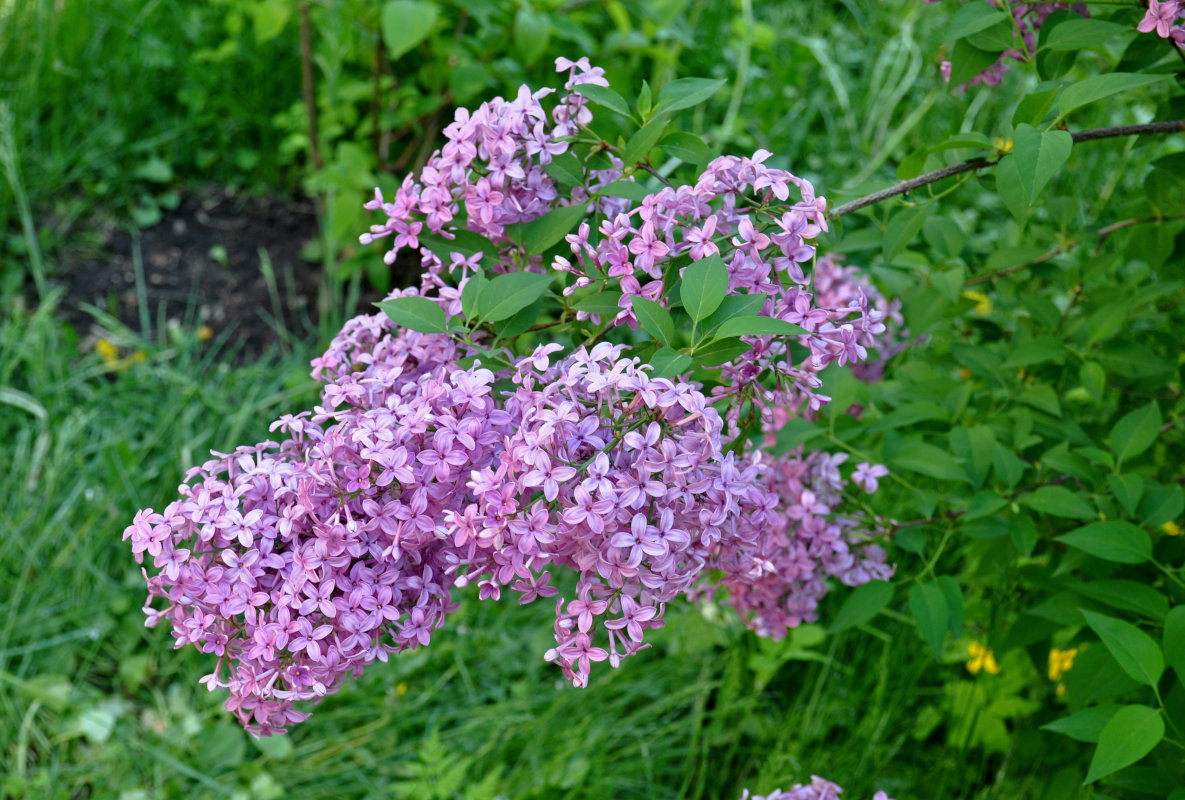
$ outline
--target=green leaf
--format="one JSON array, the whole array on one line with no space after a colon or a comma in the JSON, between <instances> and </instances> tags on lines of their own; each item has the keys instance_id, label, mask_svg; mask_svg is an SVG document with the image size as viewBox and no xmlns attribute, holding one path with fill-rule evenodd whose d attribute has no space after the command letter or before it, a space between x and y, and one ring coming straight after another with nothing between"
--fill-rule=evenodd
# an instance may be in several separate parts
<instances>
[{"instance_id":1,"label":"green leaf","mask_svg":"<svg viewBox=\"0 0 1185 800\"><path fill-rule=\"evenodd\" d=\"M850 593L838 611L829 629L833 633L849 629L869 622L887 606L894 594L894 585L886 581L874 580L859 586Z\"/></svg>"},{"instance_id":2,"label":"green leaf","mask_svg":"<svg viewBox=\"0 0 1185 800\"><path fill-rule=\"evenodd\" d=\"M924 222L923 233L928 244L944 259L954 259L960 254L967 238L959 224L948 217L931 217Z\"/></svg>"},{"instance_id":3,"label":"green leaf","mask_svg":"<svg viewBox=\"0 0 1185 800\"><path fill-rule=\"evenodd\" d=\"M1124 460L1138 455L1150 447L1159 438L1162 419L1158 404L1154 401L1125 415L1114 425L1108 438L1110 447L1116 455L1117 464L1121 464Z\"/></svg>"},{"instance_id":4,"label":"green leaf","mask_svg":"<svg viewBox=\"0 0 1185 800\"><path fill-rule=\"evenodd\" d=\"M916 401L902 406L893 410L867 428L868 433L877 433L896 428L915 425L920 422L932 420L945 420L949 418L949 414L946 409L933 402L925 401Z\"/></svg>"},{"instance_id":5,"label":"green leaf","mask_svg":"<svg viewBox=\"0 0 1185 800\"><path fill-rule=\"evenodd\" d=\"M1019 402L1036 408L1054 417L1061 417L1061 410L1057 395L1049 384L1042 383L1035 383L1020 393L1016 398Z\"/></svg>"},{"instance_id":6,"label":"green leaf","mask_svg":"<svg viewBox=\"0 0 1185 800\"><path fill-rule=\"evenodd\" d=\"M1027 558L1031 556L1041 536L1033 519L1027 515L1021 515L1012 519L1009 531L1010 537L1018 551Z\"/></svg>"},{"instance_id":7,"label":"green leaf","mask_svg":"<svg viewBox=\"0 0 1185 800\"><path fill-rule=\"evenodd\" d=\"M956 41L951 54L951 65L950 85L955 88L966 84L996 62L999 57L999 52L986 51L974 46L963 37ZM965 9L977 4L973 3L963 7Z\"/></svg>"},{"instance_id":8,"label":"green leaf","mask_svg":"<svg viewBox=\"0 0 1185 800\"><path fill-rule=\"evenodd\" d=\"M992 515L1007 505L1007 501L996 493L989 490L985 490L976 493L971 499L963 519L964 523Z\"/></svg>"},{"instance_id":9,"label":"green leaf","mask_svg":"<svg viewBox=\"0 0 1185 800\"><path fill-rule=\"evenodd\" d=\"M383 5L382 16L382 34L390 59L396 60L419 44L431 33L437 18L439 9L435 3L418 0L391 0Z\"/></svg>"},{"instance_id":10,"label":"green leaf","mask_svg":"<svg viewBox=\"0 0 1185 800\"><path fill-rule=\"evenodd\" d=\"M1028 466L1025 462L1018 457L1009 448L1002 444L997 444L993 456L993 468L997 476L1010 488L1016 485Z\"/></svg>"},{"instance_id":11,"label":"green leaf","mask_svg":"<svg viewBox=\"0 0 1185 800\"><path fill-rule=\"evenodd\" d=\"M1172 486L1168 487L1157 485L1147 487L1145 495L1140 504L1141 524L1147 527L1155 528L1176 519L1185 508L1185 491L1179 486Z\"/></svg>"},{"instance_id":12,"label":"green leaf","mask_svg":"<svg viewBox=\"0 0 1185 800\"><path fill-rule=\"evenodd\" d=\"M472 232L463 230L455 232L455 239L448 239L438 234L422 233L418 236L419 244L437 255L447 266L451 261L451 254L455 252L468 259L479 252L490 258L486 261L496 259L498 254L497 246L484 237Z\"/></svg>"},{"instance_id":13,"label":"green leaf","mask_svg":"<svg viewBox=\"0 0 1185 800\"><path fill-rule=\"evenodd\" d=\"M688 370L692 364L692 358L671 347L662 347L653 354L648 362L654 367L651 374L655 377L665 377L670 378Z\"/></svg>"},{"instance_id":14,"label":"green leaf","mask_svg":"<svg viewBox=\"0 0 1185 800\"><path fill-rule=\"evenodd\" d=\"M936 658L940 658L949 622L949 610L946 595L935 582L913 585L909 592L909 603L912 615L923 638L930 646Z\"/></svg>"},{"instance_id":15,"label":"green leaf","mask_svg":"<svg viewBox=\"0 0 1185 800\"><path fill-rule=\"evenodd\" d=\"M658 341L668 347L672 347L674 336L674 324L669 312L660 304L640 296L631 296L632 309L641 326Z\"/></svg>"},{"instance_id":16,"label":"green leaf","mask_svg":"<svg viewBox=\"0 0 1185 800\"><path fill-rule=\"evenodd\" d=\"M1076 17L1062 22L1053 28L1043 43L1042 48L1057 51L1075 51L1084 49L1101 47L1106 41L1122 32L1131 31L1131 26L1097 19L1086 19Z\"/></svg>"},{"instance_id":17,"label":"green leaf","mask_svg":"<svg viewBox=\"0 0 1185 800\"><path fill-rule=\"evenodd\" d=\"M1131 678L1144 685L1155 687L1164 671L1164 656L1157 642L1137 627L1122 620L1082 609L1083 616L1121 667Z\"/></svg>"},{"instance_id":18,"label":"green leaf","mask_svg":"<svg viewBox=\"0 0 1185 800\"><path fill-rule=\"evenodd\" d=\"M720 338L735 336L760 335L802 335L808 333L805 329L791 323L775 318L758 315L735 317L722 323L715 333Z\"/></svg>"},{"instance_id":19,"label":"green leaf","mask_svg":"<svg viewBox=\"0 0 1185 800\"><path fill-rule=\"evenodd\" d=\"M736 317L756 315L763 307L768 299L768 295L762 294L749 295L743 294L729 294L723 299L719 308L711 315L703 321L702 328L705 333L710 333L725 321Z\"/></svg>"},{"instance_id":20,"label":"green leaf","mask_svg":"<svg viewBox=\"0 0 1185 800\"><path fill-rule=\"evenodd\" d=\"M706 346L697 349L694 355L694 359L697 364L710 367L726 363L751 350L754 346L744 342L737 338L718 338Z\"/></svg>"},{"instance_id":21,"label":"green leaf","mask_svg":"<svg viewBox=\"0 0 1185 800\"><path fill-rule=\"evenodd\" d=\"M1015 127L1023 123L1037 125L1045 119L1062 88L1060 84L1049 86L1049 84L1042 84L1045 88L1040 88L1023 97L1019 102L1012 118L1012 122Z\"/></svg>"},{"instance_id":22,"label":"green leaf","mask_svg":"<svg viewBox=\"0 0 1185 800\"><path fill-rule=\"evenodd\" d=\"M976 3L972 2L964 5L955 12L946 33L946 41L953 41L981 31L1001 22L1010 20L1008 12L991 6L985 3Z\"/></svg>"},{"instance_id":23,"label":"green leaf","mask_svg":"<svg viewBox=\"0 0 1185 800\"><path fill-rule=\"evenodd\" d=\"M1042 336L1030 340L1013 349L1004 364L1004 368L1016 368L1025 367L1063 357L1066 351L1065 347L1061 340L1051 336Z\"/></svg>"},{"instance_id":24,"label":"green leaf","mask_svg":"<svg viewBox=\"0 0 1185 800\"><path fill-rule=\"evenodd\" d=\"M1157 710L1141 705L1129 705L1116 712L1100 732L1098 745L1089 768L1085 783L1091 783L1139 761L1149 753L1163 740L1165 729L1163 717Z\"/></svg>"},{"instance_id":25,"label":"green leaf","mask_svg":"<svg viewBox=\"0 0 1185 800\"><path fill-rule=\"evenodd\" d=\"M1146 583L1128 580L1112 579L1084 581L1076 584L1067 584L1067 587L1084 596L1117 609L1140 614L1156 622L1163 621L1168 611L1168 602L1162 593Z\"/></svg>"},{"instance_id":26,"label":"green leaf","mask_svg":"<svg viewBox=\"0 0 1185 800\"><path fill-rule=\"evenodd\" d=\"M435 302L426 298L413 296L397 298L383 301L376 304L393 322L408 329L424 333L447 333L447 324L444 309Z\"/></svg>"},{"instance_id":27,"label":"green leaf","mask_svg":"<svg viewBox=\"0 0 1185 800\"><path fill-rule=\"evenodd\" d=\"M683 306L694 322L701 322L717 310L728 292L729 276L727 268L718 254L714 254L686 267L683 273L680 289L680 296Z\"/></svg>"},{"instance_id":28,"label":"green leaf","mask_svg":"<svg viewBox=\"0 0 1185 800\"><path fill-rule=\"evenodd\" d=\"M658 145L670 155L688 164L697 165L707 161L712 152L702 138L682 131L673 131L665 136Z\"/></svg>"},{"instance_id":29,"label":"green leaf","mask_svg":"<svg viewBox=\"0 0 1185 800\"><path fill-rule=\"evenodd\" d=\"M925 162L929 157L930 153L929 148L923 145L905 157L897 167L895 174L898 180L911 180L918 177L925 168Z\"/></svg>"},{"instance_id":30,"label":"green leaf","mask_svg":"<svg viewBox=\"0 0 1185 800\"><path fill-rule=\"evenodd\" d=\"M953 341L950 346L952 355L960 366L965 368L972 373L1002 386L1003 384L999 376L1002 370L1002 363L996 355L986 347L969 345Z\"/></svg>"},{"instance_id":31,"label":"green leaf","mask_svg":"<svg viewBox=\"0 0 1185 800\"><path fill-rule=\"evenodd\" d=\"M651 194L650 190L635 181L625 180L620 180L609 183L597 190L598 194L606 196L626 199L639 203Z\"/></svg>"},{"instance_id":32,"label":"green leaf","mask_svg":"<svg viewBox=\"0 0 1185 800\"><path fill-rule=\"evenodd\" d=\"M972 45L988 52L1000 52L1011 48L1015 43L1015 28L1010 20L1001 20L995 24L964 37Z\"/></svg>"},{"instance_id":33,"label":"green leaf","mask_svg":"<svg viewBox=\"0 0 1185 800\"><path fill-rule=\"evenodd\" d=\"M996 189L1001 201L1018 224L1023 227L1030 215L1028 203L1016 158L1009 153L998 162L995 169L996 179Z\"/></svg>"},{"instance_id":34,"label":"green leaf","mask_svg":"<svg viewBox=\"0 0 1185 800\"><path fill-rule=\"evenodd\" d=\"M482 270L478 270L467 279L461 293L462 311L467 320L473 321L477 319L481 291L488 282Z\"/></svg>"},{"instance_id":35,"label":"green leaf","mask_svg":"<svg viewBox=\"0 0 1185 800\"><path fill-rule=\"evenodd\" d=\"M649 118L653 109L653 100L651 87L647 81L643 80L636 105L639 116L644 120Z\"/></svg>"},{"instance_id":36,"label":"green leaf","mask_svg":"<svg viewBox=\"0 0 1185 800\"><path fill-rule=\"evenodd\" d=\"M589 84L580 84L575 87L575 91L595 103L627 117L631 116L628 102L616 91L608 87Z\"/></svg>"},{"instance_id":37,"label":"green leaf","mask_svg":"<svg viewBox=\"0 0 1185 800\"><path fill-rule=\"evenodd\" d=\"M1133 564L1144 563L1152 558L1152 540L1144 530L1129 522L1120 520L1109 520L1091 524L1057 537L1057 541L1108 561L1119 563Z\"/></svg>"},{"instance_id":38,"label":"green leaf","mask_svg":"<svg viewBox=\"0 0 1185 800\"><path fill-rule=\"evenodd\" d=\"M1064 117L1078 108L1118 93L1163 81L1172 76L1168 74L1153 75L1138 73L1106 73L1092 76L1071 85L1064 89L1059 99L1059 116Z\"/></svg>"},{"instance_id":39,"label":"green leaf","mask_svg":"<svg viewBox=\"0 0 1185 800\"><path fill-rule=\"evenodd\" d=\"M882 254L885 265L891 265L897 254L913 241L921 230L925 222L928 206L913 208L904 208L896 212L888 223L882 241Z\"/></svg>"},{"instance_id":40,"label":"green leaf","mask_svg":"<svg viewBox=\"0 0 1185 800\"><path fill-rule=\"evenodd\" d=\"M1165 654L1169 665L1174 669L1180 682L1185 683L1185 606L1176 606L1169 611L1164 620L1164 631L1163 638Z\"/></svg>"},{"instance_id":41,"label":"green leaf","mask_svg":"<svg viewBox=\"0 0 1185 800\"><path fill-rule=\"evenodd\" d=\"M992 462L997 443L994 431L988 425L977 425L970 427L957 427L952 429L949 435L952 453L957 457L963 459L966 473L974 487L979 488L985 482L992 467Z\"/></svg>"},{"instance_id":42,"label":"green leaf","mask_svg":"<svg viewBox=\"0 0 1185 800\"><path fill-rule=\"evenodd\" d=\"M539 60L547 50L552 28L551 19L547 14L536 11L528 4L522 4L515 17L513 36L515 49L524 65L529 66Z\"/></svg>"},{"instance_id":43,"label":"green leaf","mask_svg":"<svg viewBox=\"0 0 1185 800\"><path fill-rule=\"evenodd\" d=\"M511 339L525 333L538 317L542 310L543 304L542 300L536 300L513 314L496 327L495 334L495 342Z\"/></svg>"},{"instance_id":44,"label":"green leaf","mask_svg":"<svg viewBox=\"0 0 1185 800\"><path fill-rule=\"evenodd\" d=\"M1087 325L1089 336L1087 340L1089 346L1105 340L1117 333L1127 319L1132 309L1125 303L1117 303L1104 300L1104 304L1090 315Z\"/></svg>"},{"instance_id":45,"label":"green leaf","mask_svg":"<svg viewBox=\"0 0 1185 800\"><path fill-rule=\"evenodd\" d=\"M284 0L264 0L253 5L251 11L256 43L261 44L273 39L283 31L290 17L294 5Z\"/></svg>"},{"instance_id":46,"label":"green leaf","mask_svg":"<svg viewBox=\"0 0 1185 800\"><path fill-rule=\"evenodd\" d=\"M1144 482L1142 477L1134 474L1109 474L1107 478L1108 484L1113 494L1130 514L1134 515L1138 512L1139 503L1144 491Z\"/></svg>"},{"instance_id":47,"label":"green leaf","mask_svg":"<svg viewBox=\"0 0 1185 800\"><path fill-rule=\"evenodd\" d=\"M1123 706L1112 704L1106 704L1089 708L1045 725L1041 726L1041 730L1046 730L1063 734L1077 741L1089 743L1098 743L1101 732L1106 725Z\"/></svg>"},{"instance_id":48,"label":"green leaf","mask_svg":"<svg viewBox=\"0 0 1185 800\"><path fill-rule=\"evenodd\" d=\"M891 468L908 470L939 479L962 481L967 480L962 464L945 450L916 439L907 439L891 454L889 459Z\"/></svg>"},{"instance_id":49,"label":"green leaf","mask_svg":"<svg viewBox=\"0 0 1185 800\"><path fill-rule=\"evenodd\" d=\"M962 636L964 603L962 589L957 580L950 576L940 576L935 580L946 598L948 607L948 628L956 638Z\"/></svg>"},{"instance_id":50,"label":"green leaf","mask_svg":"<svg viewBox=\"0 0 1185 800\"><path fill-rule=\"evenodd\" d=\"M477 314L484 322L498 322L507 319L542 297L555 277L554 273L541 274L521 272L515 272L496 276L485 283L477 300Z\"/></svg>"},{"instance_id":51,"label":"green leaf","mask_svg":"<svg viewBox=\"0 0 1185 800\"><path fill-rule=\"evenodd\" d=\"M1087 500L1062 486L1051 485L1041 487L1034 491L1019 498L1018 502L1028 506L1039 512L1063 518L1090 519L1097 517L1097 512Z\"/></svg>"},{"instance_id":52,"label":"green leaf","mask_svg":"<svg viewBox=\"0 0 1185 800\"><path fill-rule=\"evenodd\" d=\"M1012 154L1017 160L1018 171L1030 203L1034 202L1051 179L1069 158L1073 143L1072 135L1068 131L1056 130L1040 131L1026 123L1022 123L1015 129Z\"/></svg>"},{"instance_id":53,"label":"green leaf","mask_svg":"<svg viewBox=\"0 0 1185 800\"><path fill-rule=\"evenodd\" d=\"M543 167L546 173L556 181L567 186L584 185L584 169L579 159L570 153L564 153L553 157L552 161Z\"/></svg>"},{"instance_id":54,"label":"green leaf","mask_svg":"<svg viewBox=\"0 0 1185 800\"><path fill-rule=\"evenodd\" d=\"M1096 406L1102 403L1103 395L1106 385L1106 372L1098 363L1091 361L1085 361L1079 369L1079 381Z\"/></svg>"},{"instance_id":55,"label":"green leaf","mask_svg":"<svg viewBox=\"0 0 1185 800\"><path fill-rule=\"evenodd\" d=\"M614 290L607 290L583 298L574 305L574 309L602 316L614 316L622 310L619 303L621 296L621 292Z\"/></svg>"},{"instance_id":56,"label":"green leaf","mask_svg":"<svg viewBox=\"0 0 1185 800\"><path fill-rule=\"evenodd\" d=\"M623 161L628 168L646 160L650 152L663 136L669 121L661 117L655 117L631 136L627 142L623 154Z\"/></svg>"},{"instance_id":57,"label":"green leaf","mask_svg":"<svg viewBox=\"0 0 1185 800\"><path fill-rule=\"evenodd\" d=\"M587 206L581 202L574 205L559 207L528 223L523 226L523 244L529 255L540 255L558 243L582 221L588 216Z\"/></svg>"},{"instance_id":58,"label":"green leaf","mask_svg":"<svg viewBox=\"0 0 1185 800\"><path fill-rule=\"evenodd\" d=\"M671 81L664 85L660 92L653 113L666 112L671 112L695 106L707 101L719 91L728 81L721 79L689 78L684 78ZM627 163L632 163L629 159L625 159Z\"/></svg>"}]
</instances>

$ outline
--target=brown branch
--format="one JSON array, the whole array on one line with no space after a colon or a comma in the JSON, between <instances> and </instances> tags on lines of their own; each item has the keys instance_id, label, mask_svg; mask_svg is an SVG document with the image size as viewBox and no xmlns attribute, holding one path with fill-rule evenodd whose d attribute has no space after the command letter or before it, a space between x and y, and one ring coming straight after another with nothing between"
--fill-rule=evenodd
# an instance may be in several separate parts
<instances>
[{"instance_id":1,"label":"brown branch","mask_svg":"<svg viewBox=\"0 0 1185 800\"><path fill-rule=\"evenodd\" d=\"M836 207L828 216L834 219L887 199L962 173L978 170L998 163L999 158L985 158L981 157L945 167L909 180L900 182L895 185ZM1185 120L1175 120L1133 125L1115 126L1072 133L1073 143L1133 135L1148 135L1181 132L1185 131Z\"/></svg>"},{"instance_id":2,"label":"brown branch","mask_svg":"<svg viewBox=\"0 0 1185 800\"><path fill-rule=\"evenodd\" d=\"M301 25L300 32L302 80L302 87L307 116L307 122L314 169L321 170L324 166L318 143L317 116L313 79L311 31L309 2L302 2L300 6Z\"/></svg>"},{"instance_id":3,"label":"brown branch","mask_svg":"<svg viewBox=\"0 0 1185 800\"><path fill-rule=\"evenodd\" d=\"M1154 224L1175 219L1185 219L1185 214L1178 215L1160 215L1144 218L1131 218L1119 221L1099 229L1100 241L1099 246L1096 250L1096 256L1103 243L1111 234L1118 230L1128 227L1145 224Z\"/></svg>"},{"instance_id":4,"label":"brown branch","mask_svg":"<svg viewBox=\"0 0 1185 800\"><path fill-rule=\"evenodd\" d=\"M1042 263L1050 260L1063 252L1061 249L1056 249L1047 253L1032 259L996 272L991 274L973 277L965 281L963 285L972 285L986 282L1018 272L1034 264Z\"/></svg>"}]
</instances>

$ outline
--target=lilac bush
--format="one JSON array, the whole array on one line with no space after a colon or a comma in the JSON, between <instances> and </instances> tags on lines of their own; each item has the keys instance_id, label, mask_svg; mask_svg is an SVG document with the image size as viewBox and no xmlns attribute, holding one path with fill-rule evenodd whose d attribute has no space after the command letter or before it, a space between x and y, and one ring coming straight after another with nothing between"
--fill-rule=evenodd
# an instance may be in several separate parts
<instances>
[{"instance_id":1,"label":"lilac bush","mask_svg":"<svg viewBox=\"0 0 1185 800\"><path fill-rule=\"evenodd\" d=\"M882 357L904 346L898 305L861 283L857 271L816 252L814 239L827 228L826 202L805 179L767 165L770 153L715 158L692 184L642 188L650 163L592 133L594 97L606 103L607 80L585 60L557 60L567 84L549 113L546 89L457 111L442 148L388 200L379 191L367 206L385 216L361 241L389 240L388 264L405 248L419 254L424 270L418 287L392 293L379 312L351 319L312 368L323 385L317 407L276 421L273 440L220 455L190 471L175 500L160 513L144 509L124 532L137 559L150 558L148 625L167 620L178 647L192 645L217 659L206 685L229 690L228 708L256 736L280 732L308 716L295 703L319 700L391 653L427 645L456 605L455 592L476 583L479 599L555 600L554 645L543 654L576 686L587 686L593 662L619 663L647 646L647 631L662 627L666 605L680 596L725 602L758 634L775 638L818 617L818 604L833 581L852 586L891 576L876 520L845 504L845 490L875 491L885 468L863 462L849 473L846 454L776 450L777 432L795 416L815 414L827 403L819 373L831 363L862 365L869 380L878 374L868 348L880 345Z\"/></svg>"},{"instance_id":2,"label":"lilac bush","mask_svg":"<svg viewBox=\"0 0 1185 800\"><path fill-rule=\"evenodd\" d=\"M767 796L752 795L746 789L739 800L838 800L843 791L840 786L818 776L813 775L810 784L796 784L789 790L784 792L777 788ZM871 800L891 800L884 791L878 791Z\"/></svg>"}]
</instances>

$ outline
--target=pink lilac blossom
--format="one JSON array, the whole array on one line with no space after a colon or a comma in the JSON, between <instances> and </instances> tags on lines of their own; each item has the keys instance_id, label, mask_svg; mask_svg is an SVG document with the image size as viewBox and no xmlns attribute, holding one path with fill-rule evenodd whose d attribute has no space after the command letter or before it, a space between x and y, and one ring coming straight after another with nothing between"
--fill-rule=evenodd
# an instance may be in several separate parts
<instances>
[{"instance_id":1,"label":"pink lilac blossom","mask_svg":"<svg viewBox=\"0 0 1185 800\"><path fill-rule=\"evenodd\" d=\"M282 732L307 716L295 703L320 700L392 653L427 645L455 607L454 591L476 583L480 599L498 599L506 588L524 603L555 597L554 645L545 654L575 686L587 685L593 662L615 666L646 647L646 632L662 626L666 605L678 597L720 596L758 634L775 637L814 618L830 579L851 586L890 575L875 522L841 508L846 485L876 486L863 464L848 482L840 472L847 456L797 452L771 458L743 437L737 406L748 400L768 436L794 414L822 407L817 374L828 362L860 363L888 323L901 324L898 310L848 269L824 257L810 279L801 266L815 258L814 238L826 227L826 203L806 180L764 165L769 153L715 159L694 185L664 188L638 203L596 196L597 186L622 177L621 164L584 173L585 182L562 197L544 167L567 147L566 137L592 122L591 110L575 86L606 83L587 59L557 61L569 79L548 125L543 90L458 111L441 150L386 203L379 192L369 206L388 215L362 239L393 238L389 261L401 247L419 248L425 268L420 287L391 294L428 297L452 316L463 317L461 294L476 272L552 269L572 276L572 287L621 291L619 310L606 324L606 336L635 325L631 297L663 301L671 259L723 256L731 293L755 296L762 313L803 326L801 359L767 337L743 337L750 350L723 366L723 393L679 378L659 378L622 344L602 341L571 350L551 342L520 358L486 349L480 329L470 339L400 330L382 313L349 320L312 369L324 386L314 410L281 418L271 427L278 439L219 455L189 472L177 499L160 512L142 510L124 533L139 561L149 556L159 574L148 576L147 624L171 623L176 648L191 645L218 658L205 684L230 691L227 706L254 735ZM566 202L586 208L587 217L566 240L573 258L526 258L505 227L537 218ZM448 265L419 239L427 232L449 240L465 230L491 241L498 254L450 252ZM567 598L552 581L556 571L575 573L575 588ZM759 227L758 209L776 220Z\"/></svg>"},{"instance_id":2,"label":"pink lilac blossom","mask_svg":"<svg viewBox=\"0 0 1185 800\"><path fill-rule=\"evenodd\" d=\"M1038 32L1050 15L1057 10L1069 10L1085 16L1089 16L1088 6L1083 3L1030 3L1014 5L1011 10L1014 26L1019 35L1019 47L1005 50L995 62L967 82L955 87L954 92L962 91L974 85L998 86L1009 69L1009 61L1027 61L1036 50ZM951 61L943 61L940 68L943 79L949 83L951 74ZM994 7L1001 7L1001 3L996 0L984 0ZM940 0L926 0L927 3L934 4Z\"/></svg>"},{"instance_id":3,"label":"pink lilac blossom","mask_svg":"<svg viewBox=\"0 0 1185 800\"><path fill-rule=\"evenodd\" d=\"M744 790L740 800L839 800L839 795L844 791L840 786L818 776L812 776L810 784L796 784L789 790L784 792L778 789L765 796L751 795L748 789ZM871 800L891 800L884 791L878 791Z\"/></svg>"},{"instance_id":4,"label":"pink lilac blossom","mask_svg":"<svg viewBox=\"0 0 1185 800\"><path fill-rule=\"evenodd\" d=\"M1149 6L1145 16L1137 26L1137 30L1144 33L1155 31L1159 37L1172 40L1178 47L1185 49L1185 21L1185 6L1178 0L1169 0L1162 2L1155 0L1149 0Z\"/></svg>"}]
</instances>

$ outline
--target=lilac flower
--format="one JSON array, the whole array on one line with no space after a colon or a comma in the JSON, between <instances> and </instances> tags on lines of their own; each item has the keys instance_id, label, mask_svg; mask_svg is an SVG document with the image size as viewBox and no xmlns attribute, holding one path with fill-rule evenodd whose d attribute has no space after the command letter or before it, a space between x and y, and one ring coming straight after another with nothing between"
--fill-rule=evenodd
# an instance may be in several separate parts
<instances>
[{"instance_id":1,"label":"lilac flower","mask_svg":"<svg viewBox=\"0 0 1185 800\"><path fill-rule=\"evenodd\" d=\"M841 787L816 775L812 775L810 784L795 784L789 791L783 792L778 788L766 796L751 795L748 789L743 790L740 800L839 800L839 796L843 791ZM874 795L873 800L891 800L884 791L879 791ZM937 0L928 0L929 3Z\"/></svg>"},{"instance_id":2,"label":"lilac flower","mask_svg":"<svg viewBox=\"0 0 1185 800\"><path fill-rule=\"evenodd\" d=\"M388 217L360 238L365 243L391 236L390 261L404 247L419 250L424 270L419 287L391 294L426 298L459 317L462 293L479 267L488 276L546 269L541 257L523 253L505 230L566 205L586 214L567 241L573 256L552 262L571 284L564 293L620 291L620 312L603 320L603 339L572 350L548 342L506 367L478 326L465 338L400 330L382 313L350 319L311 367L322 388L318 406L274 423L277 439L218 455L192 470L164 512L141 511L124 533L138 562L148 553L160 574L146 577L148 624L169 623L176 642L219 657L205 685L228 690L227 708L256 736L277 733L308 715L295 704L323 699L373 663L405 649L425 646L455 608L454 592L475 583L483 601L514 591L522 603L555 597L554 647L545 654L575 686L587 686L594 662L615 667L647 647L647 632L662 627L666 604L680 596L704 597L723 589L742 621L761 635L782 637L790 627L815 619L830 577L849 586L891 575L874 521L842 510L842 457L796 451L772 460L751 444L738 419L742 406L753 409L768 437L795 415L812 413L826 403L817 372L831 362L865 362L869 348L900 325L899 309L834 261L820 257L809 281L800 267L815 258L814 240L826 227L826 202L806 180L767 165L768 151L713 160L694 184L664 188L639 202L596 196L599 187L623 178L625 165L613 158L563 198L544 167L593 116L577 85L608 85L587 59L557 60L567 79L549 115L542 103L551 90L528 90L456 113L440 150L386 202L379 191L365 206ZM722 367L722 384L708 394L696 383L659 378L615 338L634 325L633 297L665 302L673 260L688 252L694 261L721 252L732 292L758 298L761 314L802 325L809 358L796 364L784 338L744 337L749 350ZM464 230L492 243L496 255L451 254L448 265L419 241L425 231L450 240ZM550 581L558 569L576 574L575 599L563 598ZM768 221L750 206L754 192L781 204ZM851 483L875 490L878 467L856 472Z\"/></svg>"},{"instance_id":3,"label":"lilac flower","mask_svg":"<svg viewBox=\"0 0 1185 800\"><path fill-rule=\"evenodd\" d=\"M1145 16L1137 26L1138 31L1146 33L1155 30L1158 36L1162 38L1169 38L1175 22L1181 11L1181 3L1177 0L1167 0L1163 3L1156 0L1149 0L1149 6Z\"/></svg>"},{"instance_id":4,"label":"lilac flower","mask_svg":"<svg viewBox=\"0 0 1185 800\"><path fill-rule=\"evenodd\" d=\"M858 465L852 477L852 482L862 487L869 494L874 493L878 487L878 479L889 474L888 469L882 465L873 465L867 462L864 462Z\"/></svg>"}]
</instances>

